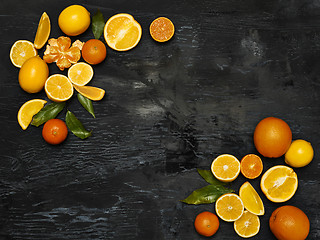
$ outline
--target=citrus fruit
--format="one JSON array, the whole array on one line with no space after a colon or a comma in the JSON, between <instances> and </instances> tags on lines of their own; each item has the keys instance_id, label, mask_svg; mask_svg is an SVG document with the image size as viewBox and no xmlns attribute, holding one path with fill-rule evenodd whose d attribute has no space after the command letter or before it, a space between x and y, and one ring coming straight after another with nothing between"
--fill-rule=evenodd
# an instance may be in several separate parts
<instances>
[{"instance_id":1,"label":"citrus fruit","mask_svg":"<svg viewBox=\"0 0 320 240\"><path fill-rule=\"evenodd\" d=\"M97 39L91 39L84 43L82 50L82 56L85 61L90 64L95 65L101 63L106 57L106 48L105 44L101 41Z\"/></svg>"},{"instance_id":2,"label":"citrus fruit","mask_svg":"<svg viewBox=\"0 0 320 240\"><path fill-rule=\"evenodd\" d=\"M211 165L211 170L214 176L219 180L225 182L230 182L236 179L238 176L240 172L240 163L238 159L234 156L229 154L223 154L214 159Z\"/></svg>"},{"instance_id":3,"label":"citrus fruit","mask_svg":"<svg viewBox=\"0 0 320 240\"><path fill-rule=\"evenodd\" d=\"M90 82L93 76L93 69L89 64L82 62L78 63L77 63L71 66L68 71L68 77L69 79L74 85L83 86Z\"/></svg>"},{"instance_id":4,"label":"citrus fruit","mask_svg":"<svg viewBox=\"0 0 320 240\"><path fill-rule=\"evenodd\" d=\"M56 102L62 102L67 100L71 98L73 94L74 91L73 86L69 79L65 76L61 74L54 74L49 77L45 83L45 91L49 99Z\"/></svg>"},{"instance_id":5,"label":"citrus fruit","mask_svg":"<svg viewBox=\"0 0 320 240\"><path fill-rule=\"evenodd\" d=\"M255 236L259 232L260 228L260 221L258 216L248 211L244 211L244 212L240 218L234 222L234 228L236 233L240 236L244 238L247 238Z\"/></svg>"},{"instance_id":6,"label":"citrus fruit","mask_svg":"<svg viewBox=\"0 0 320 240\"><path fill-rule=\"evenodd\" d=\"M282 206L274 210L269 220L269 225L270 229L275 236L279 240L302 240L306 239L309 233L310 229L310 223L308 218L306 214L300 209L294 206L286 205L287 206Z\"/></svg>"},{"instance_id":7,"label":"citrus fruit","mask_svg":"<svg viewBox=\"0 0 320 240\"><path fill-rule=\"evenodd\" d=\"M238 195L233 193L226 193L228 194L224 194L218 198L215 204L215 209L218 216L223 220L229 222L235 221L241 217L244 211L244 206L242 201Z\"/></svg>"},{"instance_id":8,"label":"citrus fruit","mask_svg":"<svg viewBox=\"0 0 320 240\"><path fill-rule=\"evenodd\" d=\"M13 65L19 68L21 68L21 67L26 60L37 55L37 51L35 48L33 43L29 41L25 40L17 40L12 46L10 52L10 59Z\"/></svg>"},{"instance_id":9,"label":"citrus fruit","mask_svg":"<svg viewBox=\"0 0 320 240\"><path fill-rule=\"evenodd\" d=\"M35 56L28 59L22 66L19 71L19 75L18 76L20 87L25 91L29 93L35 93L39 92L43 89L45 82L48 77L49 73L49 69L46 63L39 56Z\"/></svg>"},{"instance_id":10,"label":"citrus fruit","mask_svg":"<svg viewBox=\"0 0 320 240\"><path fill-rule=\"evenodd\" d=\"M267 170L263 175L261 179L260 186L262 191L270 201L275 202L284 202L290 199L295 193L297 189L298 185L298 180L297 175L292 168L285 166L281 165L277 165Z\"/></svg>"},{"instance_id":11,"label":"citrus fruit","mask_svg":"<svg viewBox=\"0 0 320 240\"><path fill-rule=\"evenodd\" d=\"M105 90L104 90L100 88L89 86L80 86L74 85L74 88L82 95L89 99L94 101L98 101L102 99L103 98L105 94Z\"/></svg>"},{"instance_id":12,"label":"citrus fruit","mask_svg":"<svg viewBox=\"0 0 320 240\"><path fill-rule=\"evenodd\" d=\"M55 145L62 143L66 138L68 134L68 130L66 125L65 122L59 119L49 119L44 125L42 131L42 135L45 141L50 144Z\"/></svg>"},{"instance_id":13,"label":"citrus fruit","mask_svg":"<svg viewBox=\"0 0 320 240\"><path fill-rule=\"evenodd\" d=\"M245 209L252 213L256 215L264 215L265 211L264 210L264 205L259 195L254 188L249 182L245 182L240 188L239 191L239 195L244 205Z\"/></svg>"},{"instance_id":14,"label":"citrus fruit","mask_svg":"<svg viewBox=\"0 0 320 240\"><path fill-rule=\"evenodd\" d=\"M51 28L50 18L49 17L46 12L44 12L41 17L39 22L35 38L34 43L34 45L36 49L40 49L44 46L48 39L50 34Z\"/></svg>"},{"instance_id":15,"label":"citrus fruit","mask_svg":"<svg viewBox=\"0 0 320 240\"><path fill-rule=\"evenodd\" d=\"M126 51L131 49L135 47L139 42L141 38L142 34L142 29L139 23L134 19L132 15L125 13L121 13L113 16L109 18L105 25L104 30L104 37L106 42L109 47L115 50L120 51Z\"/></svg>"},{"instance_id":16,"label":"citrus fruit","mask_svg":"<svg viewBox=\"0 0 320 240\"><path fill-rule=\"evenodd\" d=\"M165 17L158 17L160 18L156 18L150 25L149 29L151 37L155 40L159 42L165 42L169 40L173 37L175 29L173 24L171 20Z\"/></svg>"},{"instance_id":17,"label":"citrus fruit","mask_svg":"<svg viewBox=\"0 0 320 240\"><path fill-rule=\"evenodd\" d=\"M81 34L87 30L90 25L91 20L90 18L90 14L86 8L80 5L71 5L63 10L60 14L58 18L58 24L60 28L66 35L71 36L76 36Z\"/></svg>"},{"instance_id":18,"label":"citrus fruit","mask_svg":"<svg viewBox=\"0 0 320 240\"><path fill-rule=\"evenodd\" d=\"M26 130L30 123L31 123L33 116L39 112L47 102L46 100L38 99L34 99L28 101L21 106L18 112L17 118L19 124L23 130Z\"/></svg>"},{"instance_id":19,"label":"citrus fruit","mask_svg":"<svg viewBox=\"0 0 320 240\"><path fill-rule=\"evenodd\" d=\"M292 134L291 130L289 126L286 122L281 119L273 117L267 117L259 122L256 127L254 133L254 144L259 153L265 157L272 158L277 158L285 154L289 147L291 143L292 139Z\"/></svg>"},{"instance_id":20,"label":"citrus fruit","mask_svg":"<svg viewBox=\"0 0 320 240\"><path fill-rule=\"evenodd\" d=\"M260 157L254 154L248 154L242 158L240 162L240 170L244 177L248 178L249 179L254 179L256 178L262 173L263 169L263 165L262 161Z\"/></svg>"},{"instance_id":21,"label":"citrus fruit","mask_svg":"<svg viewBox=\"0 0 320 240\"><path fill-rule=\"evenodd\" d=\"M212 236L216 233L219 228L219 220L217 216L213 213L206 211L199 213L196 217L194 224L196 231L201 235L208 237Z\"/></svg>"},{"instance_id":22,"label":"citrus fruit","mask_svg":"<svg viewBox=\"0 0 320 240\"><path fill-rule=\"evenodd\" d=\"M285 162L292 167L297 167L295 168L303 167L309 164L312 160L314 155L314 151L311 144L305 140L299 139L292 142L288 150L285 155Z\"/></svg>"}]
</instances>

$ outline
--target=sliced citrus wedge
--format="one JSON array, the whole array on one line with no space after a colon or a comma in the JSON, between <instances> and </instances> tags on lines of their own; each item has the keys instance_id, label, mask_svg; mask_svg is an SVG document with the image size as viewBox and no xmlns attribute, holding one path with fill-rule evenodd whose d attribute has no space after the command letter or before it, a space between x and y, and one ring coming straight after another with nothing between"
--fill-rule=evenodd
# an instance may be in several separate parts
<instances>
[{"instance_id":1,"label":"sliced citrus wedge","mask_svg":"<svg viewBox=\"0 0 320 240\"><path fill-rule=\"evenodd\" d=\"M82 62L78 63L77 63L71 66L68 71L68 77L71 82L75 85L79 86L83 86L90 82L92 78L94 73L93 68L89 64Z\"/></svg>"},{"instance_id":2,"label":"sliced citrus wedge","mask_svg":"<svg viewBox=\"0 0 320 240\"><path fill-rule=\"evenodd\" d=\"M237 234L242 237L245 238L247 238L255 236L259 232L260 228L260 221L258 216L249 212L250 211L244 211L243 215L237 220L234 223L234 228Z\"/></svg>"},{"instance_id":3,"label":"sliced citrus wedge","mask_svg":"<svg viewBox=\"0 0 320 240\"><path fill-rule=\"evenodd\" d=\"M223 220L229 222L235 221L241 217L244 211L244 206L242 201L238 195L233 193L228 193L223 195L218 198L215 204L215 209L218 216Z\"/></svg>"},{"instance_id":4,"label":"sliced citrus wedge","mask_svg":"<svg viewBox=\"0 0 320 240\"><path fill-rule=\"evenodd\" d=\"M104 90L100 88L89 86L78 86L74 85L74 88L82 95L86 97L91 100L96 101L98 101L102 99L103 98L105 94L105 90Z\"/></svg>"},{"instance_id":5,"label":"sliced citrus wedge","mask_svg":"<svg viewBox=\"0 0 320 240\"><path fill-rule=\"evenodd\" d=\"M46 12L44 12L41 17L39 22L35 38L34 43L34 45L36 49L40 49L44 46L48 39L50 34L51 28L50 18L49 17Z\"/></svg>"},{"instance_id":6,"label":"sliced citrus wedge","mask_svg":"<svg viewBox=\"0 0 320 240\"><path fill-rule=\"evenodd\" d=\"M46 80L45 85L45 91L49 99L56 102L62 102L67 100L71 98L73 94L74 91L73 86L69 79L65 76L61 74L56 74L52 75Z\"/></svg>"},{"instance_id":7,"label":"sliced citrus wedge","mask_svg":"<svg viewBox=\"0 0 320 240\"><path fill-rule=\"evenodd\" d=\"M21 67L26 60L37 55L37 51L35 48L33 43L29 41L25 40L17 40L12 46L10 52L10 59L13 65L19 68L21 68Z\"/></svg>"},{"instance_id":8,"label":"sliced citrus wedge","mask_svg":"<svg viewBox=\"0 0 320 240\"><path fill-rule=\"evenodd\" d=\"M170 19L169 19L165 17L160 17L156 19L150 24L150 25L149 29L151 37L155 40L159 42L165 42L169 40L173 37L175 29L173 24Z\"/></svg>"},{"instance_id":9,"label":"sliced citrus wedge","mask_svg":"<svg viewBox=\"0 0 320 240\"><path fill-rule=\"evenodd\" d=\"M113 16L106 22L104 29L104 37L108 46L113 49L119 51L126 51L131 49L135 47L139 42L141 38L142 34L142 29L140 25L130 14L125 13L121 13Z\"/></svg>"},{"instance_id":10,"label":"sliced citrus wedge","mask_svg":"<svg viewBox=\"0 0 320 240\"><path fill-rule=\"evenodd\" d=\"M262 191L270 201L275 202L284 202L290 199L295 193L298 187L298 180L297 175L292 168L285 166L281 165L277 165L267 170L263 175L261 179L260 186Z\"/></svg>"},{"instance_id":11,"label":"sliced citrus wedge","mask_svg":"<svg viewBox=\"0 0 320 240\"><path fill-rule=\"evenodd\" d=\"M240 172L240 163L238 159L234 156L229 154L223 154L214 159L211 165L211 170L214 176L219 180L225 182L230 182L236 179L238 176Z\"/></svg>"},{"instance_id":12,"label":"sliced citrus wedge","mask_svg":"<svg viewBox=\"0 0 320 240\"><path fill-rule=\"evenodd\" d=\"M239 193L239 195L244 205L245 209L252 213L256 215L263 215L265 211L264 209L264 205L259 195L254 188L249 182L245 182L240 188Z\"/></svg>"},{"instance_id":13,"label":"sliced citrus wedge","mask_svg":"<svg viewBox=\"0 0 320 240\"><path fill-rule=\"evenodd\" d=\"M18 112L17 118L19 124L23 130L26 130L30 123L31 123L33 116L39 112L47 102L46 100L38 99L34 99L26 102L21 106Z\"/></svg>"}]
</instances>

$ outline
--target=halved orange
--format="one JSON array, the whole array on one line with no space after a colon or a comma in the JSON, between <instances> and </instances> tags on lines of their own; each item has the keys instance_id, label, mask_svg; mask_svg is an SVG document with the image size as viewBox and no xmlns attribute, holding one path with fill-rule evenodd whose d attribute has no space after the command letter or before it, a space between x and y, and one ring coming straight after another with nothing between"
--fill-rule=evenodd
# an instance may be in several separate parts
<instances>
[{"instance_id":1,"label":"halved orange","mask_svg":"<svg viewBox=\"0 0 320 240\"><path fill-rule=\"evenodd\" d=\"M125 13L121 13L113 16L106 22L104 29L104 37L106 42L109 47L115 50L120 51L126 51L131 49L135 47L139 42L141 38L142 34L142 29L139 23L134 19L132 15Z\"/></svg>"},{"instance_id":2,"label":"halved orange","mask_svg":"<svg viewBox=\"0 0 320 240\"><path fill-rule=\"evenodd\" d=\"M262 173L263 169L263 165L262 161L260 157L254 154L248 154L242 158L240 164L240 170L244 177L248 178L249 179L254 179L256 178Z\"/></svg>"},{"instance_id":3,"label":"halved orange","mask_svg":"<svg viewBox=\"0 0 320 240\"><path fill-rule=\"evenodd\" d=\"M35 48L33 43L27 40L17 40L12 46L10 52L10 59L14 66L21 68L21 67L26 60L37 55L37 51Z\"/></svg>"},{"instance_id":4,"label":"halved orange","mask_svg":"<svg viewBox=\"0 0 320 240\"><path fill-rule=\"evenodd\" d=\"M71 82L75 85L79 86L83 86L90 82L92 78L94 73L93 68L89 64L82 62L78 63L77 63L71 66L68 71L68 77Z\"/></svg>"},{"instance_id":5,"label":"halved orange","mask_svg":"<svg viewBox=\"0 0 320 240\"><path fill-rule=\"evenodd\" d=\"M69 79L65 76L61 74L56 74L52 75L46 80L44 88L48 98L53 101L58 102L62 102L67 100L71 98L73 94L74 91L73 86Z\"/></svg>"},{"instance_id":6,"label":"halved orange","mask_svg":"<svg viewBox=\"0 0 320 240\"><path fill-rule=\"evenodd\" d=\"M48 39L50 34L51 28L50 18L49 17L46 12L44 12L41 17L39 22L35 38L34 43L34 45L36 49L40 49L44 46Z\"/></svg>"},{"instance_id":7,"label":"halved orange","mask_svg":"<svg viewBox=\"0 0 320 240\"><path fill-rule=\"evenodd\" d=\"M24 103L20 108L18 112L17 118L19 124L23 130L26 130L30 123L31 123L33 116L39 112L43 107L46 103L48 101L41 99L33 99Z\"/></svg>"},{"instance_id":8,"label":"halved orange","mask_svg":"<svg viewBox=\"0 0 320 240\"><path fill-rule=\"evenodd\" d=\"M223 195L218 198L215 204L215 210L218 216L223 220L229 222L235 221L239 219L242 215L244 211L244 207L243 203L241 199L237 194L233 193L228 193Z\"/></svg>"},{"instance_id":9,"label":"halved orange","mask_svg":"<svg viewBox=\"0 0 320 240\"><path fill-rule=\"evenodd\" d=\"M244 205L245 209L246 209L250 212L256 215L264 215L265 211L264 209L264 205L259 195L254 188L249 182L245 182L240 188L239 193L239 195Z\"/></svg>"},{"instance_id":10,"label":"halved orange","mask_svg":"<svg viewBox=\"0 0 320 240\"><path fill-rule=\"evenodd\" d=\"M100 88L89 86L80 86L74 85L74 88L82 95L89 99L94 101L98 101L102 99L103 98L105 94L105 90L104 90Z\"/></svg>"},{"instance_id":11,"label":"halved orange","mask_svg":"<svg viewBox=\"0 0 320 240\"><path fill-rule=\"evenodd\" d=\"M260 228L260 220L258 216L249 212L250 211L244 211L243 215L237 220L234 223L234 228L236 233L240 236L244 238L247 238L255 236L259 232Z\"/></svg>"},{"instance_id":12,"label":"halved orange","mask_svg":"<svg viewBox=\"0 0 320 240\"><path fill-rule=\"evenodd\" d=\"M297 175L292 168L282 165L277 165L267 170L263 175L261 179L260 186L262 191L270 201L275 202L284 202L290 199L295 193L298 187L298 180Z\"/></svg>"},{"instance_id":13,"label":"halved orange","mask_svg":"<svg viewBox=\"0 0 320 240\"><path fill-rule=\"evenodd\" d=\"M236 179L238 176L240 172L240 163L238 159L234 156L229 154L223 154L214 159L211 165L211 170L214 176L219 180L225 182L230 182Z\"/></svg>"},{"instance_id":14,"label":"halved orange","mask_svg":"<svg viewBox=\"0 0 320 240\"><path fill-rule=\"evenodd\" d=\"M149 29L151 37L155 40L159 42L165 42L169 40L173 37L175 30L174 26L171 20L165 17L158 17L160 18L156 18L150 25Z\"/></svg>"}]
</instances>

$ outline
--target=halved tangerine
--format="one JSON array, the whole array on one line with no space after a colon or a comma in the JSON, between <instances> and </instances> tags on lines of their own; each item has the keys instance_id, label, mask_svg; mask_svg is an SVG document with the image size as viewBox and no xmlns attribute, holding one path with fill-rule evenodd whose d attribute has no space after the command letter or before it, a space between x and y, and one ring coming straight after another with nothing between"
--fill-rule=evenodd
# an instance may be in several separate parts
<instances>
[{"instance_id":1,"label":"halved tangerine","mask_svg":"<svg viewBox=\"0 0 320 240\"><path fill-rule=\"evenodd\" d=\"M240 170L243 175L244 176L249 179L254 179L256 178L262 173L263 169L263 165L262 161L260 157L254 154L248 154L242 158L240 164Z\"/></svg>"},{"instance_id":2,"label":"halved tangerine","mask_svg":"<svg viewBox=\"0 0 320 240\"><path fill-rule=\"evenodd\" d=\"M175 30L174 25L171 20L165 17L158 17L160 18L156 18L150 25L149 29L151 37L156 41L160 42L164 42L168 41L173 37Z\"/></svg>"}]
</instances>

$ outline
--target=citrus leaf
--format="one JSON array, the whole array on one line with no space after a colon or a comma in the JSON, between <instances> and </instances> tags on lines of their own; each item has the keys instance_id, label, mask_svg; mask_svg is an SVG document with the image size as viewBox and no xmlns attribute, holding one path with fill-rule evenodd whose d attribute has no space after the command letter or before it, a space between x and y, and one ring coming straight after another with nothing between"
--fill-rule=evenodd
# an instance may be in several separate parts
<instances>
[{"instance_id":1,"label":"citrus leaf","mask_svg":"<svg viewBox=\"0 0 320 240\"><path fill-rule=\"evenodd\" d=\"M210 184L217 185L224 185L227 183L222 182L215 178L211 171L212 170L207 170L197 169L198 172L204 180Z\"/></svg>"},{"instance_id":2,"label":"citrus leaf","mask_svg":"<svg viewBox=\"0 0 320 240\"><path fill-rule=\"evenodd\" d=\"M57 103L55 102L47 105L43 108L35 115L34 116L31 125L38 127L39 126L51 119L55 118L63 109L65 106L65 102Z\"/></svg>"},{"instance_id":3,"label":"citrus leaf","mask_svg":"<svg viewBox=\"0 0 320 240\"><path fill-rule=\"evenodd\" d=\"M81 94L79 92L77 96L78 100L83 107L95 118L95 117L92 101Z\"/></svg>"},{"instance_id":4,"label":"citrus leaf","mask_svg":"<svg viewBox=\"0 0 320 240\"><path fill-rule=\"evenodd\" d=\"M67 110L66 117L66 122L67 126L71 131L73 134L82 139L89 138L87 137L91 136L91 132L90 132L84 128L83 124L78 120L72 112L68 111Z\"/></svg>"},{"instance_id":5,"label":"citrus leaf","mask_svg":"<svg viewBox=\"0 0 320 240\"><path fill-rule=\"evenodd\" d=\"M104 17L100 10L98 9L96 13L93 15L92 20L92 31L94 35L95 39L99 39L102 34L104 29L105 23Z\"/></svg>"},{"instance_id":6,"label":"citrus leaf","mask_svg":"<svg viewBox=\"0 0 320 240\"><path fill-rule=\"evenodd\" d=\"M196 205L201 204L208 204L213 203L222 195L226 193L228 193L235 192L231 189L229 189L221 185L208 185L204 187L196 190L191 193L186 199L180 201L188 204L192 204Z\"/></svg>"}]
</instances>

